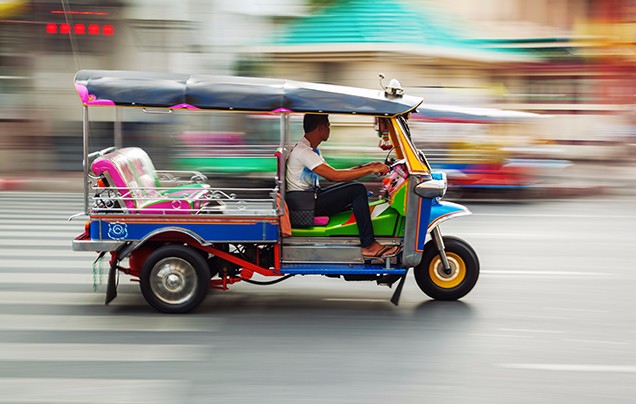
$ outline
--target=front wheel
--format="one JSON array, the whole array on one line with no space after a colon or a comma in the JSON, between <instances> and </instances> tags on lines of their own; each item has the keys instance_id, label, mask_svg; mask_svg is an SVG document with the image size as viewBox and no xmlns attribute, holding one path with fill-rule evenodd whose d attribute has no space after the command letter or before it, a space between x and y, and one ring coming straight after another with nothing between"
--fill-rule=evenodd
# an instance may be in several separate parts
<instances>
[{"instance_id":1,"label":"front wheel","mask_svg":"<svg viewBox=\"0 0 636 404\"><path fill-rule=\"evenodd\" d=\"M442 261L433 240L426 243L420 264L414 268L414 274L417 284L424 293L435 300L457 300L469 293L477 282L480 268L476 253L468 243L456 237L443 236L445 251L451 267L451 274L445 274Z\"/></svg>"},{"instance_id":2,"label":"front wheel","mask_svg":"<svg viewBox=\"0 0 636 404\"><path fill-rule=\"evenodd\" d=\"M199 252L191 248L180 245L167 245L157 249L148 256L142 267L140 275L140 286L143 296L150 305L157 310L166 313L184 313L190 311L199 305L205 297L209 289L210 281L210 274L207 263Z\"/></svg>"}]
</instances>

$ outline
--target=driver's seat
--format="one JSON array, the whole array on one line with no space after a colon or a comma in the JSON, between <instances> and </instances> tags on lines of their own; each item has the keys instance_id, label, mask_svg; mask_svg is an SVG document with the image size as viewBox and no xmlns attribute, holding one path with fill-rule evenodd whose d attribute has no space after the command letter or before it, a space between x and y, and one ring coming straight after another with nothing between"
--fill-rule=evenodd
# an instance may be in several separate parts
<instances>
[{"instance_id":1,"label":"driver's seat","mask_svg":"<svg viewBox=\"0 0 636 404\"><path fill-rule=\"evenodd\" d=\"M285 161L287 157L285 149L277 148L274 154L277 160L277 185L280 185L280 182L285 181L285 177L284 166L283 162ZM329 221L329 216L314 216L313 221L313 226L324 226L328 225ZM286 207L288 205L284 202Z\"/></svg>"}]
</instances>

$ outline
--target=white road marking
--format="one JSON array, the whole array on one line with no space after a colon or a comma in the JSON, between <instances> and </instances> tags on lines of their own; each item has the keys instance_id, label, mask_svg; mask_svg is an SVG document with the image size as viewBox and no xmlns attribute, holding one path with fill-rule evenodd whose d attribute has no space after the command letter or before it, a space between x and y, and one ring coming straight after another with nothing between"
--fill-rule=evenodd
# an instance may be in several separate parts
<instances>
[{"instance_id":1,"label":"white road marking","mask_svg":"<svg viewBox=\"0 0 636 404\"><path fill-rule=\"evenodd\" d=\"M0 249L0 265L4 262L4 257L10 257L23 256L25 261L32 257L53 258L57 258L62 257L66 258L71 257L92 257L94 260L97 256L96 252L90 251L73 251L71 245L71 241L68 239L68 248L54 249L43 249L35 245L30 249L15 250L7 249Z\"/></svg>"},{"instance_id":2,"label":"white road marking","mask_svg":"<svg viewBox=\"0 0 636 404\"><path fill-rule=\"evenodd\" d=\"M578 308L560 308L546 307L545 310L564 311L573 312L594 313L601 313L599 314L605 313L609 313L609 311L605 310L588 309Z\"/></svg>"},{"instance_id":3,"label":"white road marking","mask_svg":"<svg viewBox=\"0 0 636 404\"><path fill-rule=\"evenodd\" d=\"M346 302L387 302L387 300L385 299L375 299L355 298L325 298L321 300L327 301Z\"/></svg>"},{"instance_id":4,"label":"white road marking","mask_svg":"<svg viewBox=\"0 0 636 404\"><path fill-rule=\"evenodd\" d=\"M592 272L570 271L553 271L547 270L543 271L525 270L482 270L479 274L492 275L502 275L525 276L580 276L603 277L610 277L615 275L610 273Z\"/></svg>"},{"instance_id":5,"label":"white road marking","mask_svg":"<svg viewBox=\"0 0 636 404\"><path fill-rule=\"evenodd\" d=\"M616 345L631 345L630 343L624 342L615 341L601 340L597 340L575 339L564 339L564 341L579 343L601 344Z\"/></svg>"},{"instance_id":6,"label":"white road marking","mask_svg":"<svg viewBox=\"0 0 636 404\"><path fill-rule=\"evenodd\" d=\"M75 210L54 210L36 211L34 210L27 213L24 211L25 207L23 206L8 210L8 212L3 212L3 210L0 210L0 219L12 219L35 220L46 218L57 217L60 222L68 223L68 218L79 212Z\"/></svg>"},{"instance_id":7,"label":"white road marking","mask_svg":"<svg viewBox=\"0 0 636 404\"><path fill-rule=\"evenodd\" d=\"M182 402L192 389L190 382L179 380L114 379L68 378L0 378L0 389L2 402L19 403L66 403L70 404L81 403L106 404L117 403L125 403L132 404L145 403L164 404Z\"/></svg>"},{"instance_id":8,"label":"white road marking","mask_svg":"<svg viewBox=\"0 0 636 404\"><path fill-rule=\"evenodd\" d=\"M46 271L53 270L61 270L61 272L70 272L67 270L83 270L92 271L92 264L97 255L96 253L90 253L94 255L92 260L66 261L68 260L50 260L44 265L38 263L31 260L11 258L3 259L0 265L0 270L7 269L15 270L16 269L32 269L36 268L45 269ZM102 262L103 262L102 266L105 272L108 268L108 260L110 256L105 256Z\"/></svg>"},{"instance_id":9,"label":"white road marking","mask_svg":"<svg viewBox=\"0 0 636 404\"><path fill-rule=\"evenodd\" d=\"M485 333L471 333L470 335L474 336L483 337L505 338L532 338L532 336L526 335L503 334Z\"/></svg>"},{"instance_id":10,"label":"white road marking","mask_svg":"<svg viewBox=\"0 0 636 404\"><path fill-rule=\"evenodd\" d=\"M110 314L102 316L58 315L36 315L0 314L0 331L116 331L169 332L192 331L209 331L217 329L222 320L218 318L192 317L175 317L162 315L146 317L134 316L123 316Z\"/></svg>"},{"instance_id":11,"label":"white road marking","mask_svg":"<svg viewBox=\"0 0 636 404\"><path fill-rule=\"evenodd\" d=\"M623 366L619 365L603 365L581 364L538 364L526 363L528 364L520 363L517 364L513 363L505 363L503 364L498 364L498 366L509 369L529 370L548 371L559 371L582 372L601 372L624 373L636 373L636 366L627 365Z\"/></svg>"},{"instance_id":12,"label":"white road marking","mask_svg":"<svg viewBox=\"0 0 636 404\"><path fill-rule=\"evenodd\" d=\"M13 305L68 305L72 306L76 305L87 306L95 305L104 306L105 295L103 290L97 292L75 293L49 292L8 291L4 291L0 293L0 304ZM115 302L120 303L125 300L127 306L134 304L134 300L139 300L144 303L141 293L126 293L118 292ZM106 281L104 278L101 288L105 289ZM87 289L92 288L92 282L87 284Z\"/></svg>"},{"instance_id":13,"label":"white road marking","mask_svg":"<svg viewBox=\"0 0 636 404\"><path fill-rule=\"evenodd\" d=\"M2 223L8 225L38 226L46 226L50 227L55 226L72 226L80 225L83 226L83 222L68 222L67 219L69 218L48 219L38 218L34 218L30 220L26 219L17 219L14 217L2 220Z\"/></svg>"},{"instance_id":14,"label":"white road marking","mask_svg":"<svg viewBox=\"0 0 636 404\"><path fill-rule=\"evenodd\" d=\"M0 272L0 284L70 284L77 285L82 284L87 285L92 284L93 280L92 270L87 270L85 274L53 273L12 273ZM103 279L107 278L108 269L104 266L103 273ZM90 264L88 266L90 269Z\"/></svg>"},{"instance_id":15,"label":"white road marking","mask_svg":"<svg viewBox=\"0 0 636 404\"><path fill-rule=\"evenodd\" d=\"M527 329L502 328L499 328L499 331L512 332L533 333L555 334L562 334L566 333L564 331L552 330Z\"/></svg>"},{"instance_id":16,"label":"white road marking","mask_svg":"<svg viewBox=\"0 0 636 404\"><path fill-rule=\"evenodd\" d=\"M507 217L518 218L522 217L531 218L571 218L577 219L584 218L616 219L632 219L636 218L636 215L621 215L599 214L590 213L578 214L570 214L556 213L552 214L544 213L517 213L519 212L511 213L485 213L473 212L473 216L480 217Z\"/></svg>"},{"instance_id":17,"label":"white road marking","mask_svg":"<svg viewBox=\"0 0 636 404\"><path fill-rule=\"evenodd\" d=\"M460 237L464 238L477 239L481 238L494 239L521 239L554 240L562 240L566 238L569 240L585 240L589 239L589 235L585 234L568 232L558 233L553 232L549 233L539 231L535 233L508 233L504 232L490 233L476 233L462 232Z\"/></svg>"},{"instance_id":18,"label":"white road marking","mask_svg":"<svg viewBox=\"0 0 636 404\"><path fill-rule=\"evenodd\" d=\"M10 234L18 234L23 236L32 235L46 236L53 235L57 235L62 236L75 234L76 231L83 231L84 227L84 223L74 223L67 225L65 223L64 227L58 226L51 226L45 227L29 225L27 226L23 225L10 225L0 224L0 231L5 232L10 232Z\"/></svg>"},{"instance_id":19,"label":"white road marking","mask_svg":"<svg viewBox=\"0 0 636 404\"><path fill-rule=\"evenodd\" d=\"M201 345L159 344L149 344L143 343L139 344L91 343L1 343L0 348L0 361L18 361L22 362L29 361L62 361L85 362L90 361L121 362L194 361L201 361L208 347Z\"/></svg>"},{"instance_id":20,"label":"white road marking","mask_svg":"<svg viewBox=\"0 0 636 404\"><path fill-rule=\"evenodd\" d=\"M74 236L66 238L56 237L47 238L13 239L6 240L6 239L0 241L0 245L4 248L17 247L32 247L36 250L40 247L44 246L48 248L55 247L67 247L70 251L72 244L72 240L79 235L79 233Z\"/></svg>"}]
</instances>

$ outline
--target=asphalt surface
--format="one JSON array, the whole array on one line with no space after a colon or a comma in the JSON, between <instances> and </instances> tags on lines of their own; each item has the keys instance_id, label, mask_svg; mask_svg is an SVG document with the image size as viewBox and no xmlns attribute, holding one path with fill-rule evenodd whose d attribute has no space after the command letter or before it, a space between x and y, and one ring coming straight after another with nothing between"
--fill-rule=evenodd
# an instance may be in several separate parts
<instances>
[{"instance_id":1,"label":"asphalt surface","mask_svg":"<svg viewBox=\"0 0 636 404\"><path fill-rule=\"evenodd\" d=\"M296 277L275 286L237 285L227 292L213 292L193 314L172 316L156 313L144 301L136 285L122 276L116 301L104 307L105 276L91 266L96 254L71 252L70 241L81 232L83 220L67 222L66 218L82 209L81 195L73 193L0 192L0 403L382 403L633 403L636 396L636 283L634 251L636 244L636 201L633 195L517 203L468 204L474 215L445 223L443 233L462 237L473 245L481 261L482 273L474 290L459 302L433 302L420 292L411 275L407 282L398 308L389 303L392 290L369 283L314 277Z\"/></svg>"}]
</instances>

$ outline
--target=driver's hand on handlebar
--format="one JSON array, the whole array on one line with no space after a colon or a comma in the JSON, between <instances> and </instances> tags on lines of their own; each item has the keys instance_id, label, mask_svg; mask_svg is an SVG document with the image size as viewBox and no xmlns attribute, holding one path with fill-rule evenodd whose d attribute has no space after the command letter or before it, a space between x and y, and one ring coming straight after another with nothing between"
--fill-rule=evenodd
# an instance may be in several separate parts
<instances>
[{"instance_id":1,"label":"driver's hand on handlebar","mask_svg":"<svg viewBox=\"0 0 636 404\"><path fill-rule=\"evenodd\" d=\"M387 174L390 170L390 168L385 164L381 162L370 162L372 163L368 163L368 165L372 170L373 173L379 176L382 176Z\"/></svg>"}]
</instances>

